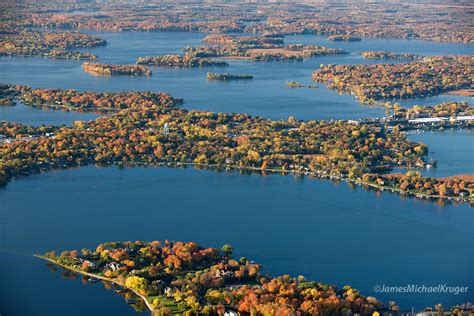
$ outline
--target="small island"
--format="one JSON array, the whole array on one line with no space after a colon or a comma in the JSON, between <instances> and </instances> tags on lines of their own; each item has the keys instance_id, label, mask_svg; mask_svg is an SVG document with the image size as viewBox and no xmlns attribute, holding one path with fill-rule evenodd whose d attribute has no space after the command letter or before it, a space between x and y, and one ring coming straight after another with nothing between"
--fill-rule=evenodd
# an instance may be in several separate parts
<instances>
[{"instance_id":1,"label":"small island","mask_svg":"<svg viewBox=\"0 0 474 316\"><path fill-rule=\"evenodd\" d=\"M238 259L233 257L233 247L227 243L221 249L201 247L194 242L154 241L150 242L136 241L112 242L99 244L94 251L88 249L64 251L59 255L52 251L38 257L60 266L72 272L82 274L86 280L100 280L115 284L117 293L131 292L144 302L153 315L163 315L188 313L198 315L221 315L228 312L256 315L287 315L342 314L348 312L369 315L376 311L397 312L400 308L394 303L388 307L373 297L365 297L357 290L347 285L341 288L335 286L308 280L301 276L294 278L287 275L273 277L262 274L261 265L243 257ZM128 298L127 303L135 303L137 299Z\"/></svg>"},{"instance_id":2,"label":"small island","mask_svg":"<svg viewBox=\"0 0 474 316\"><path fill-rule=\"evenodd\" d=\"M104 76L116 76L120 75L137 76L151 76L152 71L146 67L139 65L130 65L110 64L106 64L92 63L86 62L81 65L84 71L95 75Z\"/></svg>"},{"instance_id":3,"label":"small island","mask_svg":"<svg viewBox=\"0 0 474 316\"><path fill-rule=\"evenodd\" d=\"M138 65L158 66L163 67L186 68L209 67L213 66L217 66L221 67L228 66L228 63L224 61L217 61L210 58L204 58L193 56L186 54L184 56L177 54L171 55L153 56L139 57L136 63Z\"/></svg>"},{"instance_id":4,"label":"small island","mask_svg":"<svg viewBox=\"0 0 474 316\"><path fill-rule=\"evenodd\" d=\"M207 80L227 81L234 80L246 80L253 79L253 75L245 74L240 74L220 73L214 73L208 72L207 75Z\"/></svg>"},{"instance_id":5,"label":"small island","mask_svg":"<svg viewBox=\"0 0 474 316\"><path fill-rule=\"evenodd\" d=\"M87 60L94 61L98 59L99 58L95 55L90 53L77 52L73 52L64 50L52 50L45 55L45 56L53 59L66 59L83 60Z\"/></svg>"},{"instance_id":6,"label":"small island","mask_svg":"<svg viewBox=\"0 0 474 316\"><path fill-rule=\"evenodd\" d=\"M365 51L360 53L364 58L369 59L384 59L405 60L413 60L419 58L419 56L415 54L405 53L406 54L384 51Z\"/></svg>"},{"instance_id":7,"label":"small island","mask_svg":"<svg viewBox=\"0 0 474 316\"><path fill-rule=\"evenodd\" d=\"M286 84L287 87L292 88L308 88L315 89L320 88L316 85L305 85L295 81L287 81Z\"/></svg>"},{"instance_id":8,"label":"small island","mask_svg":"<svg viewBox=\"0 0 474 316\"><path fill-rule=\"evenodd\" d=\"M332 35L328 37L328 40L333 41L349 41L347 42L361 41L362 39L362 38L354 36L348 35Z\"/></svg>"}]
</instances>

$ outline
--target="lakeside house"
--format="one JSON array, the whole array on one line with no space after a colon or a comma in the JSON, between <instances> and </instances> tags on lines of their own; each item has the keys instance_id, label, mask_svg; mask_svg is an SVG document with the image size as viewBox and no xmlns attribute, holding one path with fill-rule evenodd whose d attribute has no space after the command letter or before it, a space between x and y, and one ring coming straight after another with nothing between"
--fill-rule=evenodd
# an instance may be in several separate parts
<instances>
[{"instance_id":1,"label":"lakeside house","mask_svg":"<svg viewBox=\"0 0 474 316\"><path fill-rule=\"evenodd\" d=\"M106 267L113 271L115 271L119 269L119 264L116 262L110 262L112 263L108 263L107 262Z\"/></svg>"}]
</instances>

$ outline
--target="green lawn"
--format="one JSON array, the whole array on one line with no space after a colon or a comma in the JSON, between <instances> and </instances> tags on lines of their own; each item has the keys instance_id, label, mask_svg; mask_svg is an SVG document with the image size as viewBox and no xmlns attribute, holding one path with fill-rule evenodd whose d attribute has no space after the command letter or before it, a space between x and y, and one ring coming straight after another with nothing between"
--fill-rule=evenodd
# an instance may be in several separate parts
<instances>
[{"instance_id":1,"label":"green lawn","mask_svg":"<svg viewBox=\"0 0 474 316\"><path fill-rule=\"evenodd\" d=\"M185 310L179 308L177 303L173 300L164 296L148 296L147 299L150 303L153 303L154 300L157 299L161 302L161 304L165 306L170 309L173 314L179 314L184 312Z\"/></svg>"}]
</instances>

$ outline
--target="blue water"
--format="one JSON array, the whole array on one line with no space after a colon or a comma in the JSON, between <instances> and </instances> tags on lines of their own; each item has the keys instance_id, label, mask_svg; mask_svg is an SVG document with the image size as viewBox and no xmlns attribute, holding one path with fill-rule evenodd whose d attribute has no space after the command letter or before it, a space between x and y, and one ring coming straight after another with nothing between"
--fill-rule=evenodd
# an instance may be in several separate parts
<instances>
[{"instance_id":1,"label":"blue water","mask_svg":"<svg viewBox=\"0 0 474 316\"><path fill-rule=\"evenodd\" d=\"M429 151L427 158L428 161L432 160L437 160L438 164L436 168L425 169L421 172L427 176L436 177L442 177L463 174L474 174L474 131L465 129L467 130L456 130L434 131L415 133L411 132L408 136L410 140L424 143L428 145Z\"/></svg>"},{"instance_id":2,"label":"blue water","mask_svg":"<svg viewBox=\"0 0 474 316\"><path fill-rule=\"evenodd\" d=\"M414 40L410 40L391 38L382 39L378 38L365 38L361 41L357 42L344 42L330 41L324 36L295 35L285 37L285 41L289 43L295 43L312 44L342 49L349 52L359 53L365 51L388 51L398 53L406 53L417 54L421 56L446 55L458 55L473 54L473 46L469 44L436 42L430 41Z\"/></svg>"},{"instance_id":3,"label":"blue water","mask_svg":"<svg viewBox=\"0 0 474 316\"><path fill-rule=\"evenodd\" d=\"M44 264L29 255L52 250L91 248L101 242L117 240L194 240L203 245L219 247L230 242L237 251L236 257L245 256L262 263L267 273L299 275L341 286L349 284L359 289L366 295L374 295L384 300L396 300L403 308L422 307L440 302L446 305L467 301L473 295L407 294L385 295L374 293L374 285L443 284L474 287L473 258L474 235L471 209L465 204L442 207L435 203L406 198L390 193L373 192L327 181L304 179L281 175L264 176L222 172L200 171L194 169L134 168L129 169L84 167L79 169L46 173L16 180L0 191L0 209L2 245L0 272L3 277L0 287L3 312L7 315L62 315L66 309L69 315L103 315L102 311L109 306L116 315L127 315L134 312L122 300L97 285L84 287L78 282L72 282L51 274ZM55 302L42 309L37 308L45 301ZM77 311L70 306L82 306ZM26 299L21 305L18 298Z\"/></svg>"},{"instance_id":4,"label":"blue water","mask_svg":"<svg viewBox=\"0 0 474 316\"><path fill-rule=\"evenodd\" d=\"M392 50L401 49L425 55L454 53L463 54L471 54L473 45L437 43L417 41L383 40L368 40L357 43L329 42L324 38L310 35L287 36L286 42L302 42L310 44L321 44L346 50L352 54L319 57L299 62L286 62L258 63L246 61L229 61L230 66L224 68L180 69L153 68L153 77L97 77L84 72L80 67L81 61L55 60L40 58L0 58L0 71L4 82L29 85L36 87L74 88L80 90L106 91L147 90L168 92L176 97L185 99L185 108L223 112L242 112L276 119L287 118L291 115L299 119L354 119L366 117L379 117L384 115L383 108L361 105L349 94L340 95L320 84L318 89L293 89L286 87L286 81L298 81L304 84L311 84L311 75L322 63L327 64L331 63L340 64L351 63L370 64L382 61L366 59L356 54L362 50ZM139 56L179 53L184 46L200 45L205 34L195 33L164 32L160 33L132 32L95 32L92 34L105 38L110 45L87 50L98 55L101 62L122 63L134 63ZM254 75L254 80L225 83L221 82L208 82L205 75L209 71L218 71L236 73L246 73ZM405 100L399 102L404 106L435 104L449 100L458 100L473 101L468 97L441 96L432 98Z\"/></svg>"},{"instance_id":5,"label":"blue water","mask_svg":"<svg viewBox=\"0 0 474 316\"><path fill-rule=\"evenodd\" d=\"M18 102L14 107L6 106L0 106L0 121L7 121L36 126L43 125L71 125L74 121L81 120L92 120L100 116L99 114L74 112L70 111L61 111L46 109L40 109L24 105L22 102Z\"/></svg>"},{"instance_id":6,"label":"blue water","mask_svg":"<svg viewBox=\"0 0 474 316\"><path fill-rule=\"evenodd\" d=\"M373 295L385 301L396 300L403 309L420 308L440 302L445 306L472 300L474 287L473 255L474 235L472 211L467 204L442 206L437 203L401 197L395 194L369 191L327 181L295 178L291 176L266 176L181 169L136 168L121 170L115 167L102 168L90 167L53 172L16 179L0 192L0 315L132 315L136 313L119 297L99 284L83 286L80 281L65 280L59 272L53 273L31 254L47 251L91 247L109 240L153 240L157 239L194 240L206 246L220 246L225 243L233 244L239 256L245 256L262 263L269 274L302 274L309 278L342 286L349 283L366 295ZM357 53L363 50L385 50L426 55L472 53L472 45L373 39L355 43L331 42L316 36L288 36L285 41L319 44L346 49L350 55L321 57L298 63L261 63L230 61L230 67L210 70L253 74L256 79L246 82L207 82L205 75L210 69L173 69L153 68L154 74L151 78L95 77L83 72L78 61L51 60L40 58L0 58L1 82L38 86L100 91L143 90L164 91L185 99L187 108L231 112L242 112L273 118L287 118L290 114L299 119L347 119L382 116L383 109L358 104L350 95L327 90L322 84L319 89L289 89L284 84L289 79L311 84L310 75L322 63L372 63L377 61L363 59ZM140 56L175 53L187 45L199 45L204 33L127 33L94 33L107 39L109 46L89 50L98 55L103 62L130 63ZM410 135L410 139L427 143L430 148L430 156L439 161L438 169L429 170L439 176L473 172L472 134L468 131L445 131ZM74 120L95 118L94 114L42 110L29 108L20 104L13 108L0 108L0 119L30 124L71 124ZM398 286L410 284L427 285L470 286L468 294L374 294L374 285ZM402 105L433 104L451 100L472 100L464 97L440 96L432 98L401 101Z\"/></svg>"}]
</instances>

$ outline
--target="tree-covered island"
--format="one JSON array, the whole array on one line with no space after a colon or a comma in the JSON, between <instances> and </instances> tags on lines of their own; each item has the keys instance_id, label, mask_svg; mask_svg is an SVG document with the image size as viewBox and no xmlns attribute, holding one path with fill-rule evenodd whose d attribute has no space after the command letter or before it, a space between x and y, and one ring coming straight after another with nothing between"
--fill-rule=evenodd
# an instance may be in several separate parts
<instances>
[{"instance_id":1,"label":"tree-covered island","mask_svg":"<svg viewBox=\"0 0 474 316\"><path fill-rule=\"evenodd\" d=\"M419 56L415 54L407 53L397 53L385 51L365 51L360 53L364 58L371 59L384 59L405 60L413 60L419 58Z\"/></svg>"},{"instance_id":2,"label":"tree-covered island","mask_svg":"<svg viewBox=\"0 0 474 316\"><path fill-rule=\"evenodd\" d=\"M320 88L316 85L305 85L299 82L295 81L286 81L286 86L290 88L308 88L315 89Z\"/></svg>"},{"instance_id":3,"label":"tree-covered island","mask_svg":"<svg viewBox=\"0 0 474 316\"><path fill-rule=\"evenodd\" d=\"M283 36L270 36L266 35L260 36L238 36L227 34L220 33L222 34L210 34L205 37L202 41L206 43L220 45L232 45L230 44L239 45L261 45L261 46L270 44L271 45L278 45L283 44L284 41Z\"/></svg>"},{"instance_id":4,"label":"tree-covered island","mask_svg":"<svg viewBox=\"0 0 474 316\"><path fill-rule=\"evenodd\" d=\"M431 178L412 171L402 176L392 176L386 173L393 168L423 168L428 164L424 159L428 150L424 144L409 141L394 120L390 127L387 122L367 121L356 122L344 121L299 121L291 117L287 120L272 120L241 114L216 113L204 111L190 111L177 107L182 101L163 93L137 92L101 93L54 89L33 89L23 86L11 86L10 90L16 91L18 98L28 105L86 111L100 111L111 114L92 121L77 121L72 127L60 126L41 132L41 128L7 123L0 124L0 134L5 135L0 142L0 183L5 184L13 177L51 169L77 166L95 163L103 164L190 165L221 169L252 170L263 172L277 172L340 179L359 184L419 197L449 199L468 201L474 198L474 184L470 177Z\"/></svg>"},{"instance_id":5,"label":"tree-covered island","mask_svg":"<svg viewBox=\"0 0 474 316\"><path fill-rule=\"evenodd\" d=\"M94 75L101 76L117 76L121 75L132 76L151 76L152 72L149 68L141 65L132 65L110 64L103 64L86 62L82 64L83 70Z\"/></svg>"},{"instance_id":6,"label":"tree-covered island","mask_svg":"<svg viewBox=\"0 0 474 316\"><path fill-rule=\"evenodd\" d=\"M137 65L157 66L161 67L184 68L208 67L215 66L223 67L228 66L228 63L224 61L220 61L209 58L204 58L192 56L188 54L183 55L175 54L170 55L152 56L139 57L136 62Z\"/></svg>"},{"instance_id":7,"label":"tree-covered island","mask_svg":"<svg viewBox=\"0 0 474 316\"><path fill-rule=\"evenodd\" d=\"M240 44L224 45L202 46L190 47L186 47L182 50L191 56L200 57L213 57L233 59L240 59L263 62L280 61L301 61L307 58L329 55L340 54L347 54L346 52L340 49L329 48L323 46L299 44Z\"/></svg>"},{"instance_id":8,"label":"tree-covered island","mask_svg":"<svg viewBox=\"0 0 474 316\"><path fill-rule=\"evenodd\" d=\"M407 63L391 64L357 65L321 65L320 69L313 73L312 80L324 83L331 89L350 93L354 95L362 102L372 103L378 100L387 99L425 97L438 95L447 92L465 89L474 90L472 73L473 75L474 56L439 56L427 57Z\"/></svg>"},{"instance_id":9,"label":"tree-covered island","mask_svg":"<svg viewBox=\"0 0 474 316\"><path fill-rule=\"evenodd\" d=\"M345 35L332 35L328 37L328 40L333 41L344 41L353 42L360 41L363 39L361 38L356 36L352 36L352 35L347 34Z\"/></svg>"},{"instance_id":10,"label":"tree-covered island","mask_svg":"<svg viewBox=\"0 0 474 316\"><path fill-rule=\"evenodd\" d=\"M253 79L253 75L247 74L240 74L220 73L216 73L208 72L206 76L207 80L223 81L240 80L248 80Z\"/></svg>"}]
</instances>

